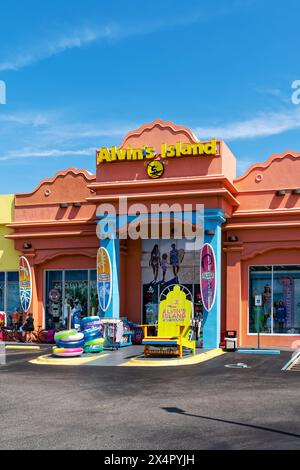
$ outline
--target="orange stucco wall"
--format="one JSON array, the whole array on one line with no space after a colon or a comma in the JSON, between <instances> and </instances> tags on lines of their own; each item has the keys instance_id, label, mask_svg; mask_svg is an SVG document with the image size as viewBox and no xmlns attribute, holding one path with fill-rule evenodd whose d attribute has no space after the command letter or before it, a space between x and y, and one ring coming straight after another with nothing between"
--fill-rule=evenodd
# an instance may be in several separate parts
<instances>
[{"instance_id":1,"label":"orange stucco wall","mask_svg":"<svg viewBox=\"0 0 300 470\"><path fill-rule=\"evenodd\" d=\"M126 196L129 204L142 202L148 207L154 203L190 203L193 207L201 202L208 209L222 208L226 217L222 238L222 280L221 327L223 336L226 329L237 329L239 345L250 346L255 345L255 338L248 334L248 265L273 264L300 264L300 196L291 192L299 186L300 154L290 151L270 157L266 162L254 164L241 178L236 178L236 158L222 140L218 142L218 156L170 158L166 163L164 176L158 180L152 180L147 177L145 161L102 163L96 168L96 175L73 168L60 172L52 178L44 180L32 193L15 195L15 218L9 229L14 232L8 236L14 240L16 248L30 260L34 277L33 311L39 324L42 324L44 297L43 274L46 269L75 268L73 269L94 268L99 241L96 235L96 212L98 204L111 203L118 209L118 196ZM126 240L121 242L120 301L120 314L137 322L141 322L141 241ZM157 120L128 133L121 144L124 149L129 145L136 147L146 145L160 148L161 143L173 144L178 142L194 143L198 140L188 128ZM300 336L282 335L262 335L262 346L292 346L295 340L300 340ZM286 196L276 196L277 189L286 189ZM31 249L25 251L23 247L24 242L33 244ZM234 242L228 241L228 237L233 235L239 238ZM69 203L67 208L59 207L62 202ZM73 202L81 202L81 207L74 207Z\"/></svg>"}]
</instances>

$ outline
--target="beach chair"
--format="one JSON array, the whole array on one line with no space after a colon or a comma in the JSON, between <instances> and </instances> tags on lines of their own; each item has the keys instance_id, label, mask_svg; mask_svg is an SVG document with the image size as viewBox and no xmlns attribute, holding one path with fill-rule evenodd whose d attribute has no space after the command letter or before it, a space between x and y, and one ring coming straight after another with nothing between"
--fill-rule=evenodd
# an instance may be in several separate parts
<instances>
[{"instance_id":1,"label":"beach chair","mask_svg":"<svg viewBox=\"0 0 300 470\"><path fill-rule=\"evenodd\" d=\"M183 355L183 349L188 349L195 355L196 342L191 339L193 334L191 324L193 308L192 302L186 298L186 294L181 290L180 285L176 285L167 295L165 300L160 302L159 309L157 331L157 336L148 336L148 328L155 325L142 325L144 336L142 343L144 346L144 352L145 356L156 355L168 355L168 351L172 355L178 355L181 359Z\"/></svg>"}]
</instances>

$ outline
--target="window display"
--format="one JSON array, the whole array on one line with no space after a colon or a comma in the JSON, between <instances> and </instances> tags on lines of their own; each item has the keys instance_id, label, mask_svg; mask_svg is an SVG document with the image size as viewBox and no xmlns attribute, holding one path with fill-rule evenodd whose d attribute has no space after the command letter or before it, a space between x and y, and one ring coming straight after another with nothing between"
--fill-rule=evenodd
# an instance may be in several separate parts
<instances>
[{"instance_id":1,"label":"window display","mask_svg":"<svg viewBox=\"0 0 300 470\"><path fill-rule=\"evenodd\" d=\"M7 325L12 327L12 315L14 311L20 311L19 283L19 275L18 271L8 271L6 272L0 272L0 311L5 311L7 315Z\"/></svg>"},{"instance_id":2,"label":"window display","mask_svg":"<svg viewBox=\"0 0 300 470\"><path fill-rule=\"evenodd\" d=\"M300 334L300 265L285 265L276 266L250 266L250 273L249 312L249 329L250 333L256 333L258 330L263 333L276 334ZM254 300L258 298L259 302Z\"/></svg>"},{"instance_id":3,"label":"window display","mask_svg":"<svg viewBox=\"0 0 300 470\"><path fill-rule=\"evenodd\" d=\"M46 328L64 328L68 326L68 320L70 317L71 313L82 316L97 312L97 305L96 274L96 270L57 270L53 271L46 271L46 286L45 299L46 321Z\"/></svg>"},{"instance_id":4,"label":"window display","mask_svg":"<svg viewBox=\"0 0 300 470\"><path fill-rule=\"evenodd\" d=\"M195 251L186 251L186 240L158 240L148 239L143 241L143 250L141 263L142 269L143 323L150 324L157 322L160 296L164 289L175 284L179 284L186 287L192 294L194 301L199 293L199 289L200 276L199 272L200 266L200 260Z\"/></svg>"}]
</instances>

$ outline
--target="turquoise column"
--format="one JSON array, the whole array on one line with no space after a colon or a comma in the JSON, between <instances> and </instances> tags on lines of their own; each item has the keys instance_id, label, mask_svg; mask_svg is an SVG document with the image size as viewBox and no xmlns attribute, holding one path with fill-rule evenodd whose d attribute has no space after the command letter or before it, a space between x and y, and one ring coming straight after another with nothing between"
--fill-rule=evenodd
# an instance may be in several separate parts
<instances>
[{"instance_id":1,"label":"turquoise column","mask_svg":"<svg viewBox=\"0 0 300 470\"><path fill-rule=\"evenodd\" d=\"M221 251L222 247L221 234L221 225L225 222L224 211L217 209L204 210L204 243L209 243L214 249L216 260L216 270L217 288L215 302L213 307L209 313L203 308L203 347L211 349L219 347L220 338L221 320ZM215 232L212 236L205 233L207 230Z\"/></svg>"},{"instance_id":2,"label":"turquoise column","mask_svg":"<svg viewBox=\"0 0 300 470\"><path fill-rule=\"evenodd\" d=\"M110 305L105 312L99 306L99 315L103 318L113 318L117 319L120 318L120 241L116 231L118 215L115 221L114 217L106 216L102 217L97 214L100 219L98 228L101 234L105 233L106 238L100 239L100 246L106 249L110 257L112 273L112 292Z\"/></svg>"}]
</instances>

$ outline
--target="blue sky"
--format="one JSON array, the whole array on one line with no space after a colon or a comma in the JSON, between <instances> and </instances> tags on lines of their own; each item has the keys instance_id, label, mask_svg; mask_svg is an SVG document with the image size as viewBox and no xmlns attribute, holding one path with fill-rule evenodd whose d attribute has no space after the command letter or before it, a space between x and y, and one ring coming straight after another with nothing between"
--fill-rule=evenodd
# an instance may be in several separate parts
<instances>
[{"instance_id":1,"label":"blue sky","mask_svg":"<svg viewBox=\"0 0 300 470\"><path fill-rule=\"evenodd\" d=\"M152 0L148 2L144 0L53 0L47 3L36 0L11 0L0 7L0 80L5 81L7 89L7 104L0 106L0 156L1 194L31 191L41 179L51 176L57 171L72 166L95 171L95 149L103 146L118 145L126 132L158 118L189 126L200 139L215 137L224 139L238 159L238 174L243 173L253 162L266 160L269 155L289 149L300 151L300 107L291 103L292 82L300 78L299 53L299 23L300 5L298 0L286 2L275 0Z\"/></svg>"}]
</instances>

